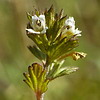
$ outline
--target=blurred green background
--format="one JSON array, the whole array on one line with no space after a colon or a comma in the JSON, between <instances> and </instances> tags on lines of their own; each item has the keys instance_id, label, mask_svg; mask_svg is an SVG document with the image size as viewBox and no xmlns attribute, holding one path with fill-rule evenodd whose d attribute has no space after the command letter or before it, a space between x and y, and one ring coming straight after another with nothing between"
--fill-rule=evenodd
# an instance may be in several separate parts
<instances>
[{"instance_id":1,"label":"blurred green background","mask_svg":"<svg viewBox=\"0 0 100 100\"><path fill-rule=\"evenodd\" d=\"M80 37L80 44L78 48L75 50L85 52L89 55L83 60L74 61L70 58L66 59L64 66L78 66L80 69L76 72L68 76L65 76L61 78L59 78L53 81L49 84L49 88L45 96L45 100L100 100L100 0L0 0L0 100L35 100L34 94L32 90L22 81L24 77L23 77L22 73L26 71L27 71L27 67L34 62L41 62L33 56L29 51L27 48L27 46L33 43L26 35L25 32L26 25L28 21L26 17L26 12L32 11L34 6L39 9L42 10L46 8L49 8L51 4L53 4L57 12L59 12L59 10L63 8L65 12L68 16L72 16L75 18L76 22L76 27L78 27L81 31L82 29L82 37Z\"/></svg>"}]
</instances>

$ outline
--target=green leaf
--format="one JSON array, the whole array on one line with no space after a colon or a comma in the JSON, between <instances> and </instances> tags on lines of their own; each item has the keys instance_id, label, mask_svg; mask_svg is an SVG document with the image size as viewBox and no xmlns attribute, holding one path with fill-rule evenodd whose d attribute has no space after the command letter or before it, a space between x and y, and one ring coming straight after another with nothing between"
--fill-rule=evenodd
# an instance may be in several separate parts
<instances>
[{"instance_id":1,"label":"green leaf","mask_svg":"<svg viewBox=\"0 0 100 100\"><path fill-rule=\"evenodd\" d=\"M22 80L33 90L34 90L33 85L27 80Z\"/></svg>"},{"instance_id":2,"label":"green leaf","mask_svg":"<svg viewBox=\"0 0 100 100\"><path fill-rule=\"evenodd\" d=\"M41 65L37 63L33 63L32 65L28 67L28 70L29 74L25 73L23 75L25 76L26 80L23 81L31 88L35 91L35 93L39 92L43 93L47 90L47 86L50 80L46 79L46 75L47 73L46 69L42 68L44 67L42 66Z\"/></svg>"},{"instance_id":3,"label":"green leaf","mask_svg":"<svg viewBox=\"0 0 100 100\"><path fill-rule=\"evenodd\" d=\"M28 48L34 56L35 56L40 60L44 61L46 57L46 55L42 52L35 46L29 46Z\"/></svg>"},{"instance_id":4,"label":"green leaf","mask_svg":"<svg viewBox=\"0 0 100 100\"><path fill-rule=\"evenodd\" d=\"M55 63L52 67L51 71L50 69L49 72L47 75L47 79L53 80L52 79L54 75L58 69L59 68L59 64Z\"/></svg>"},{"instance_id":5,"label":"green leaf","mask_svg":"<svg viewBox=\"0 0 100 100\"><path fill-rule=\"evenodd\" d=\"M43 70L41 73L40 77L38 79L38 89L41 90L42 86L43 85L46 78L46 70Z\"/></svg>"},{"instance_id":6,"label":"green leaf","mask_svg":"<svg viewBox=\"0 0 100 100\"><path fill-rule=\"evenodd\" d=\"M55 19L54 24L52 24L52 28L51 26L47 31L47 34L50 41L54 43L55 42L57 42L55 40L59 41L57 40L57 36L58 38L62 31L62 27L63 28L65 24L66 16L65 16L60 19Z\"/></svg>"},{"instance_id":7,"label":"green leaf","mask_svg":"<svg viewBox=\"0 0 100 100\"><path fill-rule=\"evenodd\" d=\"M53 64L53 66L52 64L48 74L47 75L47 79L53 80L56 73L57 73L64 62L64 60L59 62L55 61Z\"/></svg>"},{"instance_id":8,"label":"green leaf","mask_svg":"<svg viewBox=\"0 0 100 100\"><path fill-rule=\"evenodd\" d=\"M56 74L54 78L61 77L61 76L68 75L78 70L78 67L65 67L67 68L63 68L59 69L59 70Z\"/></svg>"},{"instance_id":9,"label":"green leaf","mask_svg":"<svg viewBox=\"0 0 100 100\"><path fill-rule=\"evenodd\" d=\"M44 44L42 40L41 39L40 35L38 34L34 34L30 33L26 35L33 40L38 47L43 53L47 53L48 52L44 49L46 49Z\"/></svg>"},{"instance_id":10,"label":"green leaf","mask_svg":"<svg viewBox=\"0 0 100 100\"><path fill-rule=\"evenodd\" d=\"M59 18L62 18L63 16L64 10L62 8L59 14Z\"/></svg>"},{"instance_id":11,"label":"green leaf","mask_svg":"<svg viewBox=\"0 0 100 100\"><path fill-rule=\"evenodd\" d=\"M54 10L53 5L52 5L49 10L45 12L46 22L46 23L49 29L52 25L54 20Z\"/></svg>"},{"instance_id":12,"label":"green leaf","mask_svg":"<svg viewBox=\"0 0 100 100\"><path fill-rule=\"evenodd\" d=\"M24 73L23 74L27 80L31 83L32 83L29 75L30 74Z\"/></svg>"},{"instance_id":13,"label":"green leaf","mask_svg":"<svg viewBox=\"0 0 100 100\"><path fill-rule=\"evenodd\" d=\"M29 13L25 13L27 14L27 18L28 18L31 23L32 21L32 17Z\"/></svg>"},{"instance_id":14,"label":"green leaf","mask_svg":"<svg viewBox=\"0 0 100 100\"><path fill-rule=\"evenodd\" d=\"M36 63L33 63L32 65L35 77L36 76L37 78L38 74L38 68L40 65Z\"/></svg>"},{"instance_id":15,"label":"green leaf","mask_svg":"<svg viewBox=\"0 0 100 100\"><path fill-rule=\"evenodd\" d=\"M46 31L46 35L49 41L51 38L51 33L52 35L51 30L53 26L55 21L55 16L54 18L55 14L54 16L54 10L53 5L52 5L49 10L45 11L44 15L45 13L46 23L48 27L48 29Z\"/></svg>"},{"instance_id":16,"label":"green leaf","mask_svg":"<svg viewBox=\"0 0 100 100\"><path fill-rule=\"evenodd\" d=\"M65 24L66 16L65 16L63 17L59 20L56 20L54 25L52 29L52 32L50 33L53 33L52 36L53 43L61 33L62 32L62 28L63 28Z\"/></svg>"},{"instance_id":17,"label":"green leaf","mask_svg":"<svg viewBox=\"0 0 100 100\"><path fill-rule=\"evenodd\" d=\"M45 81L42 86L41 91L43 93L47 91L48 87L47 86L50 81L51 80L45 80Z\"/></svg>"},{"instance_id":18,"label":"green leaf","mask_svg":"<svg viewBox=\"0 0 100 100\"><path fill-rule=\"evenodd\" d=\"M55 46L55 51L53 51L52 55L51 55L53 60L57 59L61 56L62 56L72 50L76 47L78 46L78 39L75 37L71 37L70 39L66 39L66 37L56 48Z\"/></svg>"},{"instance_id":19,"label":"green leaf","mask_svg":"<svg viewBox=\"0 0 100 100\"><path fill-rule=\"evenodd\" d=\"M43 43L46 50L47 50L48 46L48 40L46 34L39 34L39 37L42 42Z\"/></svg>"},{"instance_id":20,"label":"green leaf","mask_svg":"<svg viewBox=\"0 0 100 100\"><path fill-rule=\"evenodd\" d=\"M34 73L38 80L39 77L42 77L40 76L43 70L43 68L40 64L36 63L33 63L32 65Z\"/></svg>"},{"instance_id":21,"label":"green leaf","mask_svg":"<svg viewBox=\"0 0 100 100\"><path fill-rule=\"evenodd\" d=\"M35 9L35 13L38 17L40 14L39 10Z\"/></svg>"},{"instance_id":22,"label":"green leaf","mask_svg":"<svg viewBox=\"0 0 100 100\"><path fill-rule=\"evenodd\" d=\"M32 66L29 66L28 69L31 81L32 81L35 92L37 89L37 78L34 73L33 68Z\"/></svg>"},{"instance_id":23,"label":"green leaf","mask_svg":"<svg viewBox=\"0 0 100 100\"><path fill-rule=\"evenodd\" d=\"M38 66L38 75L37 77L38 79L41 75L41 71L42 73L43 67L42 66Z\"/></svg>"},{"instance_id":24,"label":"green leaf","mask_svg":"<svg viewBox=\"0 0 100 100\"><path fill-rule=\"evenodd\" d=\"M29 74L25 73L22 74L25 76L26 80L23 80L24 82L28 84L28 86L34 90L32 81L31 80Z\"/></svg>"}]
</instances>

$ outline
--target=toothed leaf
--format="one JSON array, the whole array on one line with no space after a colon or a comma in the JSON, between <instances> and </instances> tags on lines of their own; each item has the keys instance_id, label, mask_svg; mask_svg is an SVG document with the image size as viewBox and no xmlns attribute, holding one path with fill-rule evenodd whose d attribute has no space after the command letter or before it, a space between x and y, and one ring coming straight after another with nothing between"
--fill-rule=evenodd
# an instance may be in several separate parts
<instances>
[{"instance_id":1,"label":"toothed leaf","mask_svg":"<svg viewBox=\"0 0 100 100\"><path fill-rule=\"evenodd\" d=\"M31 81L32 81L35 92L37 89L37 78L34 73L33 68L32 66L29 66L28 69Z\"/></svg>"},{"instance_id":2,"label":"toothed leaf","mask_svg":"<svg viewBox=\"0 0 100 100\"><path fill-rule=\"evenodd\" d=\"M36 46L29 46L28 48L34 56L35 56L40 60L44 61L46 56L45 55L44 53L39 50Z\"/></svg>"}]
</instances>

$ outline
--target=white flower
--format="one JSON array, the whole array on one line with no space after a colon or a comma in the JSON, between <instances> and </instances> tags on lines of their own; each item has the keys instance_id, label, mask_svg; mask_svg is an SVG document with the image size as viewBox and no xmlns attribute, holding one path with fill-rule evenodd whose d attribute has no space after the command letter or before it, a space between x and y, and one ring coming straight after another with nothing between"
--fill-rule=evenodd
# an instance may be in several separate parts
<instances>
[{"instance_id":1,"label":"white flower","mask_svg":"<svg viewBox=\"0 0 100 100\"><path fill-rule=\"evenodd\" d=\"M45 16L46 15L41 15L38 17L37 15L33 15L35 16L32 16L32 24L31 25L33 29L26 29L28 32L38 34L42 33L46 33L46 29L48 29L48 27L46 27Z\"/></svg>"},{"instance_id":2,"label":"white flower","mask_svg":"<svg viewBox=\"0 0 100 100\"><path fill-rule=\"evenodd\" d=\"M73 17L69 17L65 22L65 25L69 27L68 28L76 29L75 28L75 22Z\"/></svg>"},{"instance_id":3,"label":"white flower","mask_svg":"<svg viewBox=\"0 0 100 100\"><path fill-rule=\"evenodd\" d=\"M78 35L76 36L81 36L81 34L79 33L83 32L77 29L79 28L76 28L73 33L76 34Z\"/></svg>"},{"instance_id":4,"label":"white flower","mask_svg":"<svg viewBox=\"0 0 100 100\"><path fill-rule=\"evenodd\" d=\"M65 22L66 30L66 32L70 32L74 34L77 34L77 36L81 36L81 34L79 34L83 31L78 30L78 28L75 29L75 21L73 17L69 17Z\"/></svg>"}]
</instances>

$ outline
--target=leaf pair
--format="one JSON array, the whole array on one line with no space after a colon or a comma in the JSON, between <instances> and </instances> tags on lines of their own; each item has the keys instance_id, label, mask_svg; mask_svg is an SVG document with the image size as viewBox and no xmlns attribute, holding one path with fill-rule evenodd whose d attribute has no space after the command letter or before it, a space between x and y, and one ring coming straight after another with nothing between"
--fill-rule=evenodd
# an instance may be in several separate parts
<instances>
[{"instance_id":1,"label":"leaf pair","mask_svg":"<svg viewBox=\"0 0 100 100\"><path fill-rule=\"evenodd\" d=\"M62 62L54 62L52 66L51 65L51 69L50 69L48 74L47 77L49 80L54 80L56 78L66 75L68 75L78 70L78 67L61 67L64 62L65 61L60 61Z\"/></svg>"},{"instance_id":2,"label":"leaf pair","mask_svg":"<svg viewBox=\"0 0 100 100\"><path fill-rule=\"evenodd\" d=\"M28 73L24 73L24 75L26 79L23 81L27 83L29 87L35 91L35 93L40 92L41 94L45 92L47 90L47 86L49 81L50 80L46 79L46 70L40 65L36 63L33 63L32 65L28 67Z\"/></svg>"},{"instance_id":3,"label":"leaf pair","mask_svg":"<svg viewBox=\"0 0 100 100\"><path fill-rule=\"evenodd\" d=\"M46 34L36 34L31 33L27 34L29 38L31 38L42 52L46 54L47 54L48 44L47 37L46 39Z\"/></svg>"},{"instance_id":4,"label":"leaf pair","mask_svg":"<svg viewBox=\"0 0 100 100\"><path fill-rule=\"evenodd\" d=\"M77 47L78 45L78 41L77 37L71 36L73 37L69 38L66 37L61 40L59 40L59 42L53 45L51 51L50 55L51 53L50 57L52 57L52 60L58 59L60 57L66 54L66 53L70 53L68 52L70 51ZM54 49L54 47L55 47L55 48Z\"/></svg>"},{"instance_id":5,"label":"leaf pair","mask_svg":"<svg viewBox=\"0 0 100 100\"><path fill-rule=\"evenodd\" d=\"M52 7L48 10L46 10L44 14L45 14L46 19L46 23L48 27L46 34L49 41L54 42L61 33L62 31L62 29L64 26L66 18L66 16L63 17L63 10L61 10L61 11L58 16L58 14L55 14L53 6L50 6Z\"/></svg>"}]
</instances>

